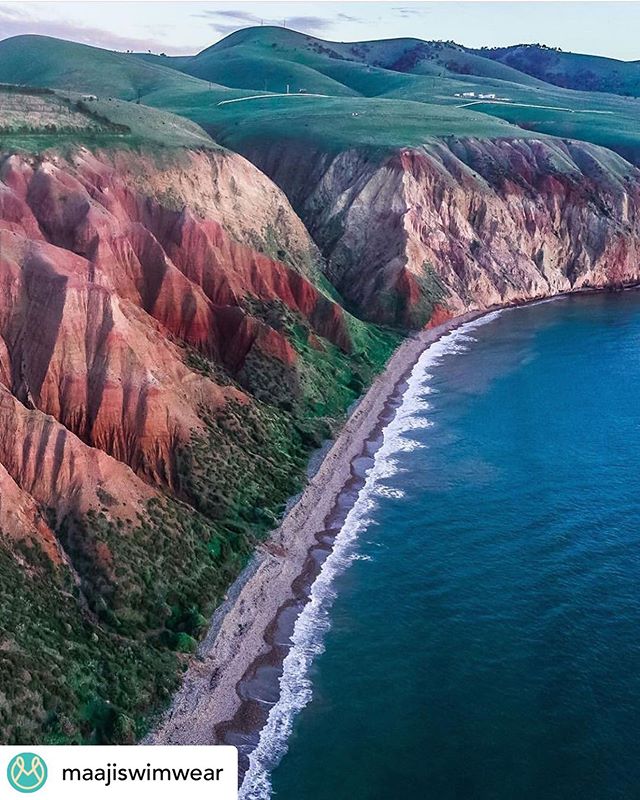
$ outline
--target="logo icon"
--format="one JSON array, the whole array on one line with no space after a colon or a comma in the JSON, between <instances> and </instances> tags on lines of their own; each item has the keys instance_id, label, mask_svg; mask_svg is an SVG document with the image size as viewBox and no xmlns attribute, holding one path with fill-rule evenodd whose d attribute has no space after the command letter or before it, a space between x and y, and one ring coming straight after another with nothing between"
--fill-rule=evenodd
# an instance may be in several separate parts
<instances>
[{"instance_id":1,"label":"logo icon","mask_svg":"<svg viewBox=\"0 0 640 800\"><path fill-rule=\"evenodd\" d=\"M35 754L26 752L15 756L10 762L7 771L7 777L10 785L19 792L24 793L32 793L37 791L43 787L46 782L48 776L48 772L46 764L42 758Z\"/></svg>"}]
</instances>

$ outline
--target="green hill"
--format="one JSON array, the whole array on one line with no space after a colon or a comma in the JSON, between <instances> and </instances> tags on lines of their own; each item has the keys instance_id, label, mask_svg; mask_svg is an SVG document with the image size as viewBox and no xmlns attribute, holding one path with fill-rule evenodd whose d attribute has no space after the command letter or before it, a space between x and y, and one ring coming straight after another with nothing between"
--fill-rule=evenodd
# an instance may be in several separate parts
<instances>
[{"instance_id":1,"label":"green hill","mask_svg":"<svg viewBox=\"0 0 640 800\"><path fill-rule=\"evenodd\" d=\"M567 88L590 91L611 93L636 97L640 97L640 61L626 62L610 58L567 52L535 44L521 44L516 46L501 48L488 48L477 51L470 51L550 83Z\"/></svg>"},{"instance_id":2,"label":"green hill","mask_svg":"<svg viewBox=\"0 0 640 800\"><path fill-rule=\"evenodd\" d=\"M266 76L267 89L282 90L288 82L293 93L301 90L332 95L332 99L314 98L303 102L276 98L203 107L196 96L186 103L184 97L175 97L166 105L177 113L185 113L230 147L239 147L250 138L299 136L333 148L349 134L353 142L393 146L413 144L422 137L449 135L521 135L524 131L585 140L612 148L638 164L640 160L640 133L637 129L638 106L634 100L616 95L567 89L541 80L500 61L449 42L424 42L412 38L353 43L327 42L287 29L266 26L238 31L190 59L168 60L173 66L208 80L244 87L246 95L264 93ZM495 126L482 116L499 118L511 124ZM415 103L425 103L429 107L420 110Z\"/></svg>"},{"instance_id":3,"label":"green hill","mask_svg":"<svg viewBox=\"0 0 640 800\"><path fill-rule=\"evenodd\" d=\"M90 92L100 96L109 96L134 101L158 90L194 91L206 88L199 80L178 71L123 54L45 36L23 35L0 41L0 82L61 89L69 91ZM228 91L219 86L221 94Z\"/></svg>"},{"instance_id":4,"label":"green hill","mask_svg":"<svg viewBox=\"0 0 640 800\"><path fill-rule=\"evenodd\" d=\"M524 57L567 60L578 65L577 56L539 48L508 48L501 51L471 51L451 42L426 42L411 38L351 43L328 42L288 29L265 26L240 30L192 57L171 57L146 54L122 54L44 37L22 36L0 42L0 81L45 86L134 101L171 112L194 121L228 146L241 148L251 137L302 138L331 149L356 144L384 147L411 145L435 136L521 136L531 132L585 140L611 148L640 164L639 101L607 92L580 91L540 80ZM640 65L593 58L592 63L608 69L614 64L621 65L619 75L636 74ZM558 79L558 74L539 69L544 77Z\"/></svg>"},{"instance_id":5,"label":"green hill","mask_svg":"<svg viewBox=\"0 0 640 800\"><path fill-rule=\"evenodd\" d=\"M293 92L302 89L311 92L339 95L358 93L377 95L389 90L389 82L405 73L440 77L471 74L501 80L514 80L525 85L539 86L542 82L502 64L473 54L452 43L429 42L413 39L401 39L354 43L327 42L287 29L265 26L236 32L191 58L168 59L158 56L151 56L155 64L167 61L175 68L197 77L241 88L278 92L286 91L287 83Z\"/></svg>"},{"instance_id":6,"label":"green hill","mask_svg":"<svg viewBox=\"0 0 640 800\"><path fill-rule=\"evenodd\" d=\"M396 39L362 42L349 45L346 51L348 57L368 64L396 71L424 75L439 75L452 74L473 75L500 80L512 81L526 85L541 85L540 81L511 67L474 54L453 42L428 42L417 39Z\"/></svg>"},{"instance_id":7,"label":"green hill","mask_svg":"<svg viewBox=\"0 0 640 800\"><path fill-rule=\"evenodd\" d=\"M0 150L41 151L50 147L60 148L68 144L80 144L91 147L126 147L201 148L214 149L218 147L200 126L182 116L178 116L165 111L113 98L98 98L94 95L45 89L36 89L0 84Z\"/></svg>"},{"instance_id":8,"label":"green hill","mask_svg":"<svg viewBox=\"0 0 640 800\"><path fill-rule=\"evenodd\" d=\"M310 66L294 60L288 60L271 53L261 53L258 48L241 46L230 51L210 51L181 65L182 70L198 78L219 83L223 82L228 86L265 92L282 93L304 91L314 93L338 96L356 94L353 90Z\"/></svg>"}]
</instances>

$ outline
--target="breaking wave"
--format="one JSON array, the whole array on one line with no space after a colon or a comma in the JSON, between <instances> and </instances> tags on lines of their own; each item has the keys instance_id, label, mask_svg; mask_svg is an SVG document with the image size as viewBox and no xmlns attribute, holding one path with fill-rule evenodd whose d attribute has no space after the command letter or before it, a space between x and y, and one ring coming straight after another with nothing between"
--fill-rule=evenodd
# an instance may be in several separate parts
<instances>
[{"instance_id":1,"label":"breaking wave","mask_svg":"<svg viewBox=\"0 0 640 800\"><path fill-rule=\"evenodd\" d=\"M495 319L501 312L495 311L468 323L442 337L425 350L412 370L404 396L394 418L384 429L382 442L367 473L365 482L339 533L336 537L332 548L311 588L309 600L297 618L291 638L291 647L284 660L279 699L272 707L256 747L249 756L249 766L239 792L239 800L269 800L272 788L270 774L286 753L295 716L312 700L312 686L309 677L312 661L323 651L325 635L330 626L330 608L335 598L334 581L354 560L356 542L361 532L374 521L371 517L377 506L376 497L401 497L402 493L386 486L385 480L397 473L397 463L394 455L423 445L407 437L407 433L418 427L425 427L423 413L429 407L425 398L429 393L429 369L447 355L466 352L466 343L476 341L468 334L474 329Z\"/></svg>"}]
</instances>

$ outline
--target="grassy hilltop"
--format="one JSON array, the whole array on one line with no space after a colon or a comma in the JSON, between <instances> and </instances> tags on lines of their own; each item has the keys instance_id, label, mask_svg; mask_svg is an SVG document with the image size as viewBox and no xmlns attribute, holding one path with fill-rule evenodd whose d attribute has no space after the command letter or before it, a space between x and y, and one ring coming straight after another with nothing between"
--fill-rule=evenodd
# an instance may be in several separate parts
<instances>
[{"instance_id":1,"label":"grassy hilltop","mask_svg":"<svg viewBox=\"0 0 640 800\"><path fill-rule=\"evenodd\" d=\"M218 142L237 149L250 138L300 137L331 148L361 145L391 148L419 143L440 136L518 137L530 132L584 140L613 149L632 161L640 162L640 101L632 96L640 66L606 59L596 60L604 91L587 91L594 86L581 66L573 68L572 88L562 88L550 70L538 75L514 56L521 51L470 51L456 44L408 39L352 43L327 42L286 29L265 26L239 31L192 57L175 58L145 54L121 54L39 36L16 37L0 43L0 81L39 85L134 101L185 116L203 126ZM584 56L543 51L543 55L575 66L583 63ZM242 99L266 93L263 99ZM629 96L612 93L615 88ZM496 96L481 99L479 94ZM461 97L473 91L474 97Z\"/></svg>"},{"instance_id":2,"label":"grassy hilltop","mask_svg":"<svg viewBox=\"0 0 640 800\"><path fill-rule=\"evenodd\" d=\"M168 93L148 98L151 103L164 102L176 113L183 113L202 124L229 147L239 146L249 136L278 137L292 133L333 147L344 139L354 144L401 146L443 135L489 137L522 135L522 131L579 139L612 148L631 160L640 161L640 101L635 97L640 65L605 59L593 59L602 78L596 86L584 69L585 56L542 51L546 58L560 59L571 68L572 80L562 83L550 69L534 74L519 60L495 51L470 51L456 44L408 39L352 43L327 42L282 28L261 27L239 31L191 58L153 58L153 62L214 83L237 88L239 98L251 93L305 93L331 96L309 98L301 102L290 98L223 104L201 103L207 97L169 97ZM344 136L335 130L337 125L347 131ZM487 116L510 124L492 123ZM496 95L481 102L479 95ZM461 97L473 91L475 97Z\"/></svg>"}]
</instances>

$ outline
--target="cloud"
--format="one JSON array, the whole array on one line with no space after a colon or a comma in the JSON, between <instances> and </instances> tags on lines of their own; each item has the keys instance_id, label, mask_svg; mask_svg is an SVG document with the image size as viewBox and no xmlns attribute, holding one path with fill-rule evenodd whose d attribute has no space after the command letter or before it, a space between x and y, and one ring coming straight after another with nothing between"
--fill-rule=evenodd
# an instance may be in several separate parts
<instances>
[{"instance_id":1,"label":"cloud","mask_svg":"<svg viewBox=\"0 0 640 800\"><path fill-rule=\"evenodd\" d=\"M244 27L256 25L265 25L282 26L284 22L287 27L307 34L322 33L331 28L334 24L335 20L331 18L309 15L300 15L284 18L270 19L248 12L232 9L226 10L207 10L192 16L210 20L209 25L218 33L227 34ZM347 19L347 15L341 14L337 16Z\"/></svg>"},{"instance_id":2,"label":"cloud","mask_svg":"<svg viewBox=\"0 0 640 800\"><path fill-rule=\"evenodd\" d=\"M230 24L210 23L210 27L217 33L223 36L226 36L248 26L235 24Z\"/></svg>"},{"instance_id":3,"label":"cloud","mask_svg":"<svg viewBox=\"0 0 640 800\"><path fill-rule=\"evenodd\" d=\"M214 11L208 10L210 11L205 11L199 16L208 17L220 17L255 23L256 21L260 23L260 17L250 13L237 10L226 10Z\"/></svg>"},{"instance_id":4,"label":"cloud","mask_svg":"<svg viewBox=\"0 0 640 800\"><path fill-rule=\"evenodd\" d=\"M398 7L393 7L392 10L399 16L403 18L408 18L414 16L418 16L425 13L426 9L422 8L418 8L411 6L400 6Z\"/></svg>"},{"instance_id":5,"label":"cloud","mask_svg":"<svg viewBox=\"0 0 640 800\"><path fill-rule=\"evenodd\" d=\"M81 25L61 20L49 19L40 19L21 9L14 6L0 5L0 39L26 34L45 35L107 49L123 51L127 50L144 51L150 50L156 52L162 51L174 54L183 54L184 51L171 50L161 41L151 38L141 38L121 36L111 31Z\"/></svg>"},{"instance_id":6,"label":"cloud","mask_svg":"<svg viewBox=\"0 0 640 800\"><path fill-rule=\"evenodd\" d=\"M314 16L294 16L294 17L287 19L287 25L296 29L308 32L312 30L320 31L325 30L333 26L333 20Z\"/></svg>"},{"instance_id":7,"label":"cloud","mask_svg":"<svg viewBox=\"0 0 640 800\"><path fill-rule=\"evenodd\" d=\"M339 13L336 18L341 21L354 23L358 23L358 24L367 22L369 21L359 17L357 17L343 13Z\"/></svg>"}]
</instances>

